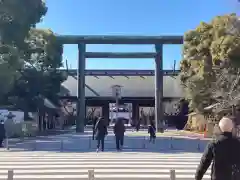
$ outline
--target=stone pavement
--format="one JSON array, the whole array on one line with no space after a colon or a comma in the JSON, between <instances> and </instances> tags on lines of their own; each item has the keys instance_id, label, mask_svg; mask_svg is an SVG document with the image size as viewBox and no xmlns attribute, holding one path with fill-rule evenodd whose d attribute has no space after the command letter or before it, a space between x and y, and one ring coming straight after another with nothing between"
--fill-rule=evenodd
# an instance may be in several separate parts
<instances>
[{"instance_id":1,"label":"stone pavement","mask_svg":"<svg viewBox=\"0 0 240 180\"><path fill-rule=\"evenodd\" d=\"M88 131L84 133L69 133L60 135L39 137L34 139L26 139L20 142L9 142L10 151L17 151L21 150L30 151L47 151L70 152L86 152L95 151L96 147L96 141L92 140L92 131ZM188 152L199 152L203 151L208 141L194 138L169 137L157 137L155 145L148 142L148 137L142 136L130 136L126 135L124 141L124 149L128 151L145 151L152 152L167 151L176 150ZM110 151L115 150L115 138L112 131L110 130L105 142L105 150Z\"/></svg>"},{"instance_id":2,"label":"stone pavement","mask_svg":"<svg viewBox=\"0 0 240 180\"><path fill-rule=\"evenodd\" d=\"M207 139L205 138L204 138L203 134L201 134L193 132L181 130L177 130L169 129L168 131L168 129L163 132L165 133L157 133L157 136L172 137L190 138ZM130 131L130 130L126 133L130 136L148 136L147 130L141 130L137 132L135 131Z\"/></svg>"},{"instance_id":3,"label":"stone pavement","mask_svg":"<svg viewBox=\"0 0 240 180\"><path fill-rule=\"evenodd\" d=\"M194 180L194 176L196 168L199 163L201 154L199 153L154 153L140 152L136 153L128 152L81 153L69 153L43 152L36 151L32 152L1 152L0 161L0 180L3 180L7 179L7 174L8 170L13 170L14 173L13 180L36 180L34 179L51 180L63 179L72 180L88 180L88 170L94 170L94 179L99 180L170 180L170 175L169 171L173 169L176 173L176 180ZM210 171L209 169L203 179L204 180L210 180Z\"/></svg>"},{"instance_id":4,"label":"stone pavement","mask_svg":"<svg viewBox=\"0 0 240 180\"><path fill-rule=\"evenodd\" d=\"M72 127L68 127L68 128L61 130L62 129L50 130L45 130L47 131L37 133L37 136L33 136L16 138L9 138L8 141L12 143L16 143L21 142L25 140L34 140L45 137L55 137L53 136L64 134L71 133L75 132L75 129ZM88 131L90 130L88 129L87 129Z\"/></svg>"}]
</instances>

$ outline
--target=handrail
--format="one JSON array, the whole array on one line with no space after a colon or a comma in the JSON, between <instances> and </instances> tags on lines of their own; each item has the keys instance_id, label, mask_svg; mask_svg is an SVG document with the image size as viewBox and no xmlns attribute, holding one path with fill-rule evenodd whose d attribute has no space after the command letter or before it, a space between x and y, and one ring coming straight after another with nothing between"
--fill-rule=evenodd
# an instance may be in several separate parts
<instances>
[{"instance_id":1,"label":"handrail","mask_svg":"<svg viewBox=\"0 0 240 180\"><path fill-rule=\"evenodd\" d=\"M161 140L156 139L154 145L149 146L149 137L147 136L143 136L137 141L141 142L139 144L133 147L129 147L127 148L134 149L139 149L158 148L158 143L163 141L160 139ZM164 147L162 147L162 144L159 144L159 147L164 149L173 150L186 150L184 145L183 148L178 146L177 144L176 147L174 142L179 140L179 138L170 137L166 137L168 141L168 142L164 144ZM45 149L57 150L62 151L60 152L71 150L73 150L67 146L66 147L66 142L70 141L62 139L58 141L54 141L55 143L54 147L50 147ZM84 140L85 142L84 146L80 146L75 149L74 147L74 150L81 150L79 151L86 150L90 150L94 148L96 148L95 145L94 141L92 140L92 136L90 136ZM201 143L201 139L199 138L195 138L197 139L190 139L190 141L195 141L193 145L192 143L191 150L194 151L201 152L204 148L204 144ZM25 147L29 150L35 151L42 150L41 147L37 141L33 141L29 143L32 145L30 146ZM14 148L7 137L5 140L5 147L7 151L10 151L14 149L15 147ZM109 149L113 149L112 145ZM106 149L108 149L107 146Z\"/></svg>"}]
</instances>

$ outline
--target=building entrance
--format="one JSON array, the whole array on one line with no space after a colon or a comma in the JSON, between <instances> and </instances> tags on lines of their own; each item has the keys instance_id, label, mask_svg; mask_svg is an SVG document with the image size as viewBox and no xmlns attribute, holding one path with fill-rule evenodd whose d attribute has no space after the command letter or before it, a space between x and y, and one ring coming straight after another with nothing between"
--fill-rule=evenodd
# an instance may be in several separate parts
<instances>
[{"instance_id":1,"label":"building entrance","mask_svg":"<svg viewBox=\"0 0 240 180\"><path fill-rule=\"evenodd\" d=\"M110 124L111 125L115 123L117 119L124 121L125 124L131 124L132 120L132 104L130 103L119 104L118 107L117 107L115 103L110 103L109 108L110 106L109 110L109 114Z\"/></svg>"}]
</instances>

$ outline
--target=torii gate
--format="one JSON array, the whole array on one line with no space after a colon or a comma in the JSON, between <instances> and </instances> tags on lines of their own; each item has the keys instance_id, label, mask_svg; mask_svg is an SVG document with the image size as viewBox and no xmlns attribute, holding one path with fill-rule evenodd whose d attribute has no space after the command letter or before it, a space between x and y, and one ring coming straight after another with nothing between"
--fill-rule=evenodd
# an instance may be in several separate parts
<instances>
[{"instance_id":1,"label":"torii gate","mask_svg":"<svg viewBox=\"0 0 240 180\"><path fill-rule=\"evenodd\" d=\"M65 35L61 35L57 37L61 44L78 44L78 88L77 95L78 99L77 104L77 113L76 128L76 132L84 132L85 106L85 59L88 58L145 58L155 58L155 120L156 126L158 131L163 131L162 125L163 117L163 105L162 101L163 95L163 44L183 44L183 36L104 36L83 36ZM155 45L156 52L134 52L130 53L96 52L86 52L86 44L130 44Z\"/></svg>"}]
</instances>

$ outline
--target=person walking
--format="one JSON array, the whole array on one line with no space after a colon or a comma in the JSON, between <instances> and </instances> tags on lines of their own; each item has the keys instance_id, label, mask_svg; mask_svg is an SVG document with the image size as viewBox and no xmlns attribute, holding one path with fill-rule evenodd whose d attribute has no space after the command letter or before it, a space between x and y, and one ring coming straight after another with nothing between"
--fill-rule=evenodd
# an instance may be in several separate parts
<instances>
[{"instance_id":1,"label":"person walking","mask_svg":"<svg viewBox=\"0 0 240 180\"><path fill-rule=\"evenodd\" d=\"M107 130L107 126L104 120L104 118L100 117L97 122L95 126L95 131L94 129L95 134L95 138L97 141L97 150L95 151L99 152L100 145L101 143L101 149L103 153L104 149L104 142L105 138L108 133Z\"/></svg>"},{"instance_id":2,"label":"person walking","mask_svg":"<svg viewBox=\"0 0 240 180\"><path fill-rule=\"evenodd\" d=\"M240 178L240 171L239 173L240 167L240 142L237 138L232 135L232 130L233 132L234 125L233 121L229 118L228 117L224 117L220 120L219 125L221 132L222 133L218 136L216 140L209 143L204 152L201 159L200 164L197 169L195 177L195 180L202 180L203 177L212 162L211 175L211 180L239 180Z\"/></svg>"},{"instance_id":3,"label":"person walking","mask_svg":"<svg viewBox=\"0 0 240 180\"><path fill-rule=\"evenodd\" d=\"M136 131L138 132L140 129L141 123L140 122L141 118L140 120L138 119L136 123Z\"/></svg>"},{"instance_id":4,"label":"person walking","mask_svg":"<svg viewBox=\"0 0 240 180\"><path fill-rule=\"evenodd\" d=\"M114 126L114 131L116 143L116 148L118 151L122 150L124 142L124 140L125 126L122 120L117 120Z\"/></svg>"},{"instance_id":5,"label":"person walking","mask_svg":"<svg viewBox=\"0 0 240 180\"><path fill-rule=\"evenodd\" d=\"M154 124L152 120L150 124L148 127L148 132L150 136L149 141L150 143L151 141L154 145L155 142L156 136L156 129Z\"/></svg>"},{"instance_id":6,"label":"person walking","mask_svg":"<svg viewBox=\"0 0 240 180\"><path fill-rule=\"evenodd\" d=\"M3 142L6 137L6 133L5 129L4 120L0 120L0 148L3 147Z\"/></svg>"}]
</instances>

